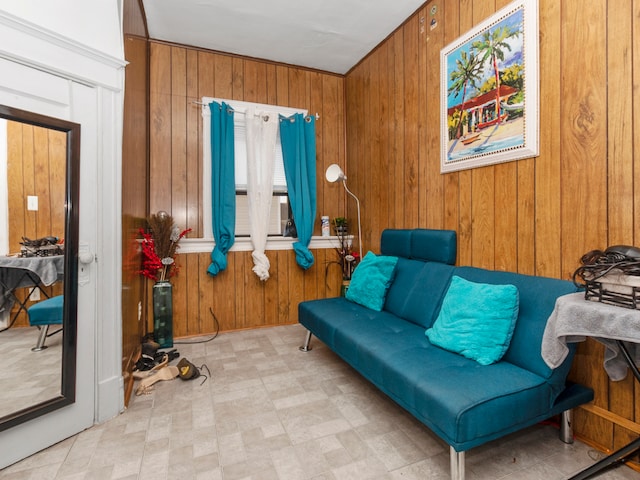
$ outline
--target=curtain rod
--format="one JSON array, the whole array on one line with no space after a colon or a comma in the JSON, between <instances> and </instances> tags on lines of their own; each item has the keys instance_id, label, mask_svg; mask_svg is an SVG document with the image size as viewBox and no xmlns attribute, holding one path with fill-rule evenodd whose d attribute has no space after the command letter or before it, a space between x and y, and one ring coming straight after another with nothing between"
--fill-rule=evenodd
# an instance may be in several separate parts
<instances>
[{"instance_id":1,"label":"curtain rod","mask_svg":"<svg viewBox=\"0 0 640 480\"><path fill-rule=\"evenodd\" d=\"M207 103L197 101L193 101L190 103L197 105L203 106L207 106L209 104ZM234 112L237 113L242 114L246 114L246 112L242 110L238 110L234 109ZM319 113L316 112L315 115L315 119L319 121L320 117Z\"/></svg>"}]
</instances>

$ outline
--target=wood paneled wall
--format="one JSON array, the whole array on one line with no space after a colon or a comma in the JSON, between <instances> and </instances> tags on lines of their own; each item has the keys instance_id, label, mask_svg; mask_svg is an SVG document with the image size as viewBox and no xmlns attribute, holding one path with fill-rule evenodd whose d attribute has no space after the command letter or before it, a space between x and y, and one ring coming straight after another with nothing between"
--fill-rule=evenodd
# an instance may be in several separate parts
<instances>
[{"instance_id":1,"label":"wood paneled wall","mask_svg":"<svg viewBox=\"0 0 640 480\"><path fill-rule=\"evenodd\" d=\"M640 0L605 1L539 0L540 56L540 155L535 158L441 175L439 170L440 72L440 49L507 4L508 0L432 0L422 8L346 76L347 124L347 164L350 186L362 202L363 236L366 248L377 250L383 228L450 228L458 232L458 264L570 279L584 252L614 244L640 244L640 225L635 214L640 208L640 195L633 193L640 182L640 155L633 146L640 144L640 130L632 126L640 110ZM631 377L621 382L610 382L602 368L603 348L592 340L580 345L571 377L596 389L595 409L577 412L575 426L580 435L606 448L616 448L640 432L640 390ZM602 408L611 419L602 418Z\"/></svg>"},{"instance_id":2,"label":"wood paneled wall","mask_svg":"<svg viewBox=\"0 0 640 480\"><path fill-rule=\"evenodd\" d=\"M316 123L318 196L317 215L344 216L345 194L341 186L324 182L325 168L332 163L345 164L344 77L301 68L210 52L201 49L150 42L150 158L149 162L150 212L168 211L181 228L193 228L190 237L202 237L202 130L201 107L196 104L204 96L301 108L321 117ZM212 333L216 329L214 313L222 331L297 322L297 304L302 300L334 295L339 292L340 272L326 263L335 259L335 251L331 250L314 250L315 265L303 272L296 264L293 251L269 251L271 279L261 283L251 269L253 264L250 252L229 252L227 269L214 277L208 276L206 270L210 262L210 253L178 254L179 272L172 280L174 287L174 336L179 337ZM320 234L319 221L316 234Z\"/></svg>"},{"instance_id":3,"label":"wood paneled wall","mask_svg":"<svg viewBox=\"0 0 640 480\"><path fill-rule=\"evenodd\" d=\"M9 247L10 253L20 252L22 237L34 239L45 236L55 236L63 239L65 232L65 183L66 161L66 133L16 122L7 121L8 158L7 171L8 177ZM38 209L34 211L27 208L27 196L38 196Z\"/></svg>"},{"instance_id":4,"label":"wood paneled wall","mask_svg":"<svg viewBox=\"0 0 640 480\"><path fill-rule=\"evenodd\" d=\"M22 237L34 239L46 236L55 236L63 240L65 233L65 209L66 133L12 121L7 121L7 175L8 185L9 253L20 253ZM27 209L27 196L38 196L38 211ZM23 310L16 320L14 326L28 326L28 318ZM49 295L62 293L62 283L45 289ZM16 294L20 299L24 299L28 293L28 289L17 289ZM13 312L18 311L18 306L14 305Z\"/></svg>"},{"instance_id":5,"label":"wood paneled wall","mask_svg":"<svg viewBox=\"0 0 640 480\"><path fill-rule=\"evenodd\" d=\"M126 35L124 41L126 61L127 59L123 124L122 201L122 240L123 262L122 269L123 371L126 389L125 404L127 403L133 384L133 379L130 374L140 354L141 338L146 332L146 323L142 314L146 303L146 294L144 278L138 274L141 261L137 239L139 235L139 229L146 227L146 220L148 205L148 138L149 124L148 101L148 41L144 38Z\"/></svg>"},{"instance_id":6,"label":"wood paneled wall","mask_svg":"<svg viewBox=\"0 0 640 480\"><path fill-rule=\"evenodd\" d=\"M209 96L304 108L322 115L317 125L318 157L318 215L355 215L355 209L339 186L322 181L326 166L335 162L346 167L350 187L361 200L364 248L376 251L383 228L448 228L458 232L458 264L569 279L584 252L616 243L640 244L640 223L635 221L640 199L633 191L640 180L633 145L640 144L640 130L632 128L640 103L640 0L619 1L540 0L540 155L535 158L441 175L439 169L439 49L508 3L508 0L430 0L345 77L158 42L150 42L149 97L149 212L168 210L180 226L193 228L195 237L203 232L200 181L202 158L200 107L192 103ZM175 336L203 335L215 331L214 312L222 331L296 322L298 301L337 294L340 274L325 269L335 252L315 250L316 264L305 273L297 267L291 251L269 251L272 278L263 285L252 272L250 252L230 253L228 269L213 279L205 273L210 260L208 253L179 255L180 272L174 279ZM602 368L603 347L589 340L581 345L570 377L596 389L595 406L576 412L575 429L582 437L604 448L614 449L640 432L640 390L631 379L610 383Z\"/></svg>"}]
</instances>

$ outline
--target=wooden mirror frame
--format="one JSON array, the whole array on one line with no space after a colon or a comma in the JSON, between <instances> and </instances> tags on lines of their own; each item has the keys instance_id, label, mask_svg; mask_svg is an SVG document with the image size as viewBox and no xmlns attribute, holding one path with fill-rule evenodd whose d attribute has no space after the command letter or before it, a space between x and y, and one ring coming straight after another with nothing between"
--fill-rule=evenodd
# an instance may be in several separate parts
<instances>
[{"instance_id":1,"label":"wooden mirror frame","mask_svg":"<svg viewBox=\"0 0 640 480\"><path fill-rule=\"evenodd\" d=\"M60 395L4 416L0 418L0 432L71 404L75 402L76 388L77 321L78 275L79 202L80 156L80 125L75 123L6 106L0 104L0 118L54 130L66 133L65 211L64 264L64 300L62 329L62 378Z\"/></svg>"}]
</instances>

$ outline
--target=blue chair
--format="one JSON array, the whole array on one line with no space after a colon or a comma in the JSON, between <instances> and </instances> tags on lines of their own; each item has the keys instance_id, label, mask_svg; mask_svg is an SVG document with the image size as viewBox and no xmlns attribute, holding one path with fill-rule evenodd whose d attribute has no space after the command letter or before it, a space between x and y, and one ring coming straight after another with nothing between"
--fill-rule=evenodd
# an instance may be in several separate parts
<instances>
[{"instance_id":1,"label":"blue chair","mask_svg":"<svg viewBox=\"0 0 640 480\"><path fill-rule=\"evenodd\" d=\"M63 309L64 295L59 295L39 302L28 308L29 325L36 326L40 329L40 334L36 345L31 351L40 351L48 347L44 345L48 334L48 329L50 325L62 325L63 317Z\"/></svg>"}]
</instances>

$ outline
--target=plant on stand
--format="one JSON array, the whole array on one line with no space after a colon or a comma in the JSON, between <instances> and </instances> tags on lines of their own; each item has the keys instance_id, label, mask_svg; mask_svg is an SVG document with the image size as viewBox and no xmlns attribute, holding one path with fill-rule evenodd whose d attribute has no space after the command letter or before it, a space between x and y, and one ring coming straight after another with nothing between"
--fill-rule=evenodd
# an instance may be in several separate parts
<instances>
[{"instance_id":1,"label":"plant on stand","mask_svg":"<svg viewBox=\"0 0 640 480\"><path fill-rule=\"evenodd\" d=\"M162 210L148 218L149 230L140 229L141 237L142 267L139 273L155 282L153 288L154 339L162 348L173 347L172 283L168 280L177 273L178 269L175 259L180 241L191 229L180 230L175 224L171 215Z\"/></svg>"},{"instance_id":2,"label":"plant on stand","mask_svg":"<svg viewBox=\"0 0 640 480\"><path fill-rule=\"evenodd\" d=\"M333 221L334 232L337 237L340 245L335 248L338 255L338 261L329 262L329 264L334 263L340 265L342 272L342 280L341 295L344 296L348 287L354 270L360 259L358 253L353 251L353 235L349 235L348 220L344 217L336 217Z\"/></svg>"}]
</instances>

